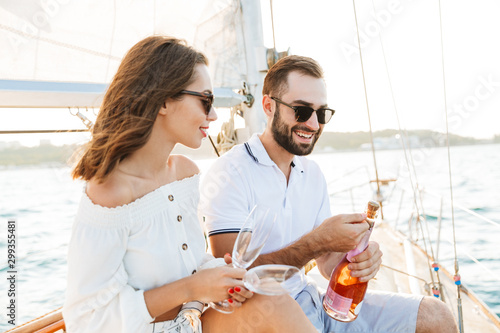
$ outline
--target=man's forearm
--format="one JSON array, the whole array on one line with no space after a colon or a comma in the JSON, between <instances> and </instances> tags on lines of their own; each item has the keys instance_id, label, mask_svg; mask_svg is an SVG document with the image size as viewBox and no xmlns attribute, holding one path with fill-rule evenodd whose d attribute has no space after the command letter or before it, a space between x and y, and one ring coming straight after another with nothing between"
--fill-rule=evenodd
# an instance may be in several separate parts
<instances>
[{"instance_id":1,"label":"man's forearm","mask_svg":"<svg viewBox=\"0 0 500 333\"><path fill-rule=\"evenodd\" d=\"M255 261L252 267L267 264L281 264L293 266L301 268L311 260L319 257L325 253L325 248L314 231L304 235L304 236L294 243L284 248L274 252L266 254L261 254Z\"/></svg>"},{"instance_id":2,"label":"man's forearm","mask_svg":"<svg viewBox=\"0 0 500 333\"><path fill-rule=\"evenodd\" d=\"M300 268L312 259L317 259L326 253L335 252L346 252L352 250L360 241L367 229L367 223L361 223L365 217L363 214L350 214L348 215L338 215L327 219L319 226L293 243L277 251L259 256L252 266L256 266L266 264L282 264L294 266ZM237 237L237 233L224 233L210 236L210 242L213 254L217 257L223 257L225 253L231 253L235 241ZM325 274L329 267L325 267Z\"/></svg>"}]
</instances>

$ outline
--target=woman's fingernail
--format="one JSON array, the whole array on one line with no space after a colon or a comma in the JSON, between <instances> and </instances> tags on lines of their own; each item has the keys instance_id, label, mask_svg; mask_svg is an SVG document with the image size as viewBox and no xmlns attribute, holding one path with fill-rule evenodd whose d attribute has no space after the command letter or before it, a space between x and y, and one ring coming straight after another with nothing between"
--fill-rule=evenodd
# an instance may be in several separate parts
<instances>
[{"instance_id":1,"label":"woman's fingernail","mask_svg":"<svg viewBox=\"0 0 500 333\"><path fill-rule=\"evenodd\" d=\"M233 303L233 300L231 299L226 300L231 304Z\"/></svg>"},{"instance_id":2,"label":"woman's fingernail","mask_svg":"<svg viewBox=\"0 0 500 333\"><path fill-rule=\"evenodd\" d=\"M234 291L239 292L241 291L241 288L240 287L236 287L235 286Z\"/></svg>"},{"instance_id":3,"label":"woman's fingernail","mask_svg":"<svg viewBox=\"0 0 500 333\"><path fill-rule=\"evenodd\" d=\"M231 256L230 253L226 253L225 256Z\"/></svg>"},{"instance_id":4,"label":"woman's fingernail","mask_svg":"<svg viewBox=\"0 0 500 333\"><path fill-rule=\"evenodd\" d=\"M231 287L231 290L230 288L228 292L231 294L235 293L234 292L234 291Z\"/></svg>"}]
</instances>

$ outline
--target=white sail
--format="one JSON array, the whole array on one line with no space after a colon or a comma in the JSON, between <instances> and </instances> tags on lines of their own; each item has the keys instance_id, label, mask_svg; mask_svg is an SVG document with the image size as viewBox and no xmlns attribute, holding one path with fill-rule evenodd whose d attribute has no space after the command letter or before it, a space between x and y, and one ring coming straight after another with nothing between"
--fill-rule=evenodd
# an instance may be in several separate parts
<instances>
[{"instance_id":1,"label":"white sail","mask_svg":"<svg viewBox=\"0 0 500 333\"><path fill-rule=\"evenodd\" d=\"M3 107L99 107L103 93L127 50L138 41L149 35L156 34L170 35L182 38L207 54L212 63L211 68L215 88L241 89L247 78L247 71L240 5L239 1L222 1L198 0L186 2L172 1L64 1L60 0L46 1L33 0L16 2L4 1L0 4L0 95Z\"/></svg>"}]
</instances>

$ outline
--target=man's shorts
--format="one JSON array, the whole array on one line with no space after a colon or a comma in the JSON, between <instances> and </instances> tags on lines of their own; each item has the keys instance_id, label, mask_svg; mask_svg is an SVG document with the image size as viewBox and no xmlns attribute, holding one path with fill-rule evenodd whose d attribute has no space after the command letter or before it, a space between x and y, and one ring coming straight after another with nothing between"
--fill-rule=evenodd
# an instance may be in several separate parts
<instances>
[{"instance_id":1,"label":"man's shorts","mask_svg":"<svg viewBox=\"0 0 500 333\"><path fill-rule=\"evenodd\" d=\"M322 303L324 294L319 291L314 283L310 282L295 298L307 316L319 332L329 333L360 332L387 333L391 332L398 333L414 333L416 329L416 325L418 310L423 296L374 291L367 291L360 313L355 321L347 323L337 321L327 315L323 308Z\"/></svg>"}]
</instances>

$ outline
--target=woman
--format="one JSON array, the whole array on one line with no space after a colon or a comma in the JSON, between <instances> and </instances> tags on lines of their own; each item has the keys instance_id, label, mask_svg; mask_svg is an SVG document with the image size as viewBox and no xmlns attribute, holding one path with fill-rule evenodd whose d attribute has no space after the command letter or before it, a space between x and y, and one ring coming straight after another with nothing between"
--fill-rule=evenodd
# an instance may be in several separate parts
<instances>
[{"instance_id":1,"label":"woman","mask_svg":"<svg viewBox=\"0 0 500 333\"><path fill-rule=\"evenodd\" d=\"M212 87L204 55L189 47L181 40L157 36L147 38L135 45L124 58L106 94L92 133L92 138L72 173L74 178L81 178L87 182L73 228L68 257L68 286L63 314L68 332L201 332L201 326L204 332L277 332L313 332L314 328L294 301L287 296L270 298L254 296L244 288L241 279L246 271L208 260L202 229L196 217L198 198L199 169L186 157L169 154L177 143L193 148L199 147L206 136L209 123L218 118L212 106ZM210 301L219 301L226 299L237 308L232 315L223 315L209 308L199 319L194 308ZM257 315L260 319L251 323L247 320Z\"/></svg>"}]
</instances>

